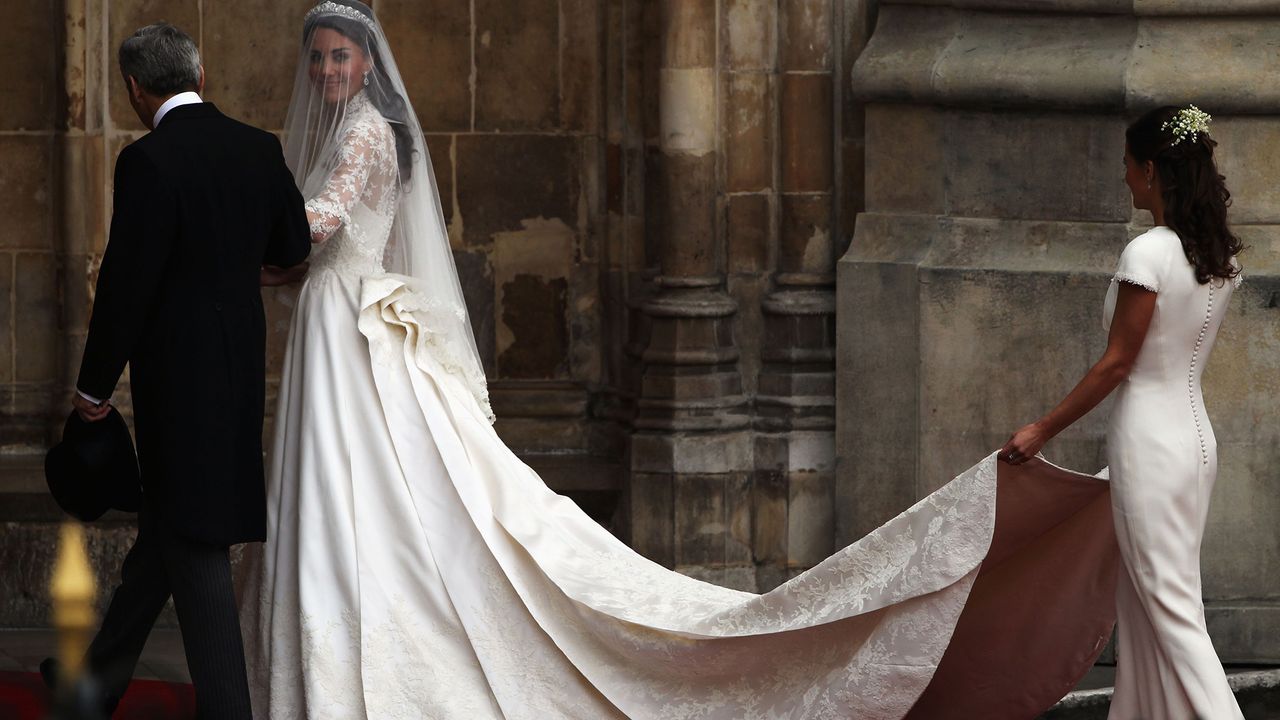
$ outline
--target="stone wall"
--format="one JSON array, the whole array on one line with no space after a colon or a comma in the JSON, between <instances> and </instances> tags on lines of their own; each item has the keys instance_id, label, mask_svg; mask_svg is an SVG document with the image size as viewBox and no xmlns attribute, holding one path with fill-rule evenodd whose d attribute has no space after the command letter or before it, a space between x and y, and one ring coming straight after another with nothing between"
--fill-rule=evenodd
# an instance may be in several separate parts
<instances>
[{"instance_id":1,"label":"stone wall","mask_svg":"<svg viewBox=\"0 0 1280 720\"><path fill-rule=\"evenodd\" d=\"M50 394L59 375L58 299L59 293L57 252L61 228L59 132L68 109L59 88L62 64L63 19L60 10L52 3L35 3L27 11L11 17L0 43L0 64L9 69L0 85L0 198L0 216L6 219L0 227L0 447L19 449L42 448L44 441L44 418Z\"/></svg>"},{"instance_id":2,"label":"stone wall","mask_svg":"<svg viewBox=\"0 0 1280 720\"><path fill-rule=\"evenodd\" d=\"M1274 490L1280 458L1280 389L1275 380L1280 348L1276 295L1280 282L1280 169L1280 95L1273 78L1280 69L1280 2L1074 0L1056 3L974 0L882 4L875 33L854 71L853 85L866 105L866 212L859 217L852 247L840 262L837 523L839 541L855 539L1001 445L1013 430L1038 417L1064 396L1106 347L1100 320L1102 300L1120 251L1150 217L1132 210L1123 179L1124 128L1138 114L1158 104L1194 103L1213 114L1220 166L1236 199L1230 217L1247 245L1245 286L1236 296L1204 380L1206 401L1219 443L1220 469L1203 555L1204 591L1209 628L1224 661L1280 662L1280 503ZM1045 448L1054 462L1092 472L1105 464L1106 403Z\"/></svg>"}]
</instances>

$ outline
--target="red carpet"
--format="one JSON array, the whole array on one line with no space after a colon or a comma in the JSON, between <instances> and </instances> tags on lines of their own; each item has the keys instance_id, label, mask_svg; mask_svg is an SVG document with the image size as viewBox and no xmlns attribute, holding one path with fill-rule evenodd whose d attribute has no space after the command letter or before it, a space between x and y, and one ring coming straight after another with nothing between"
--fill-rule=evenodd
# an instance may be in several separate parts
<instances>
[{"instance_id":1,"label":"red carpet","mask_svg":"<svg viewBox=\"0 0 1280 720\"><path fill-rule=\"evenodd\" d=\"M191 720L195 718L194 694L191 685L151 680L133 680L112 720ZM7 720L44 720L49 712L50 697L38 673L0 672L0 718Z\"/></svg>"}]
</instances>

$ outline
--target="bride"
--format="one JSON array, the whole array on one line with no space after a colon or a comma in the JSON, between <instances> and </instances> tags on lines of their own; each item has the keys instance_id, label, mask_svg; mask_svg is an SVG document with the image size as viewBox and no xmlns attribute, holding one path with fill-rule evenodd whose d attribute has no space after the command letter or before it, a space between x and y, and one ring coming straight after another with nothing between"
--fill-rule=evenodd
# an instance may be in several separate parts
<instances>
[{"instance_id":1,"label":"bride","mask_svg":"<svg viewBox=\"0 0 1280 720\"><path fill-rule=\"evenodd\" d=\"M987 458L876 531L773 591L758 596L680 576L641 557L544 485L495 435L483 374L452 260L426 144L382 30L369 7L351 0L316 5L305 17L302 52L286 128L286 156L305 197L316 251L294 311L282 377L268 480L268 543L247 550L241 609L256 717L289 718L815 718L1033 718L1072 688L1111 636L1118 559L1107 484L1034 459L1015 465Z\"/></svg>"}]
</instances>

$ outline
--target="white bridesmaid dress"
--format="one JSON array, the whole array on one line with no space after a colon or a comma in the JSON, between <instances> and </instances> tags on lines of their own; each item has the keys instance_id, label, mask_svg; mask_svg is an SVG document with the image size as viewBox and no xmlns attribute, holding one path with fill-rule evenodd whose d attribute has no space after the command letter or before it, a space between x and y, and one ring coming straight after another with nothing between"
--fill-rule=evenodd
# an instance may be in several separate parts
<instances>
[{"instance_id":1,"label":"white bridesmaid dress","mask_svg":"<svg viewBox=\"0 0 1280 720\"><path fill-rule=\"evenodd\" d=\"M1217 445L1201 395L1201 376L1238 280L1198 283L1177 235L1167 227L1157 227L1134 239L1124 250L1105 304L1105 321L1109 329L1120 281L1135 284L1157 293L1156 309L1133 370L1117 391L1108 438L1114 524L1125 567L1117 585L1117 678L1109 720L1226 720L1243 718L1206 630L1201 586L1200 553L1210 498L1217 474Z\"/></svg>"}]
</instances>

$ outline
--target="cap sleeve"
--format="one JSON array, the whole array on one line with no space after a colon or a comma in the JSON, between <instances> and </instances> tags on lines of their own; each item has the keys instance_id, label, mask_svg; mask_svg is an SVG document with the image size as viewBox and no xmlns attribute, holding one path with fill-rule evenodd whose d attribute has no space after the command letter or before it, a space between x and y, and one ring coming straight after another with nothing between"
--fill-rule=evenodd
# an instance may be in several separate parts
<instances>
[{"instance_id":1,"label":"cap sleeve","mask_svg":"<svg viewBox=\"0 0 1280 720\"><path fill-rule=\"evenodd\" d=\"M1151 231L1132 240L1122 253L1113 278L1113 282L1123 282L1139 286L1153 292L1159 292L1168 257L1168 244Z\"/></svg>"}]
</instances>

